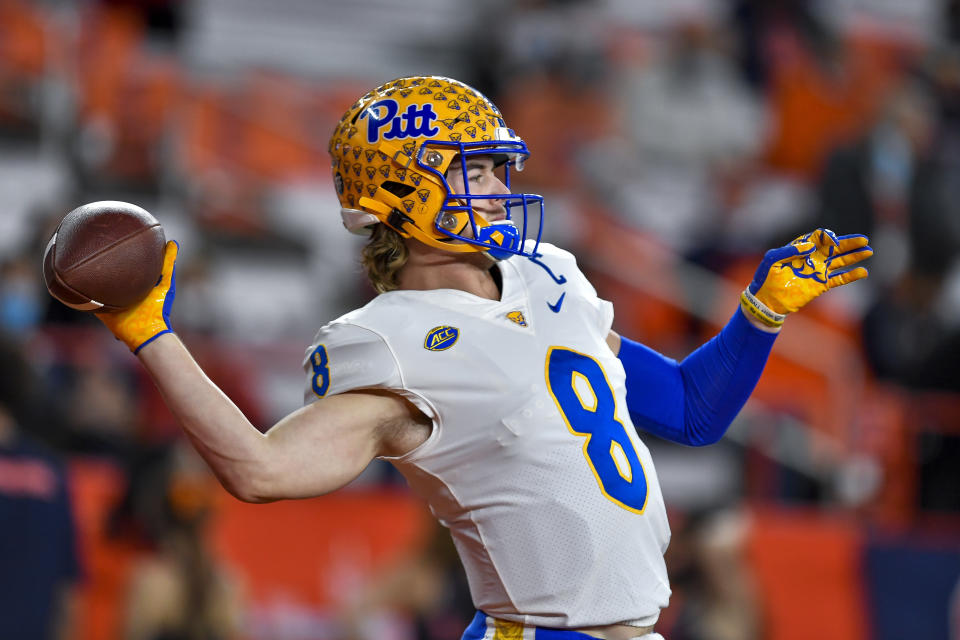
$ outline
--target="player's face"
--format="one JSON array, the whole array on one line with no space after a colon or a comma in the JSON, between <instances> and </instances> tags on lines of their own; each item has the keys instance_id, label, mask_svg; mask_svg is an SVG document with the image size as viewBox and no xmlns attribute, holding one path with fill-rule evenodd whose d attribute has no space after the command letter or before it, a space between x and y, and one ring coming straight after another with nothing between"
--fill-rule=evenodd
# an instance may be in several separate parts
<instances>
[{"instance_id":1,"label":"player's face","mask_svg":"<svg viewBox=\"0 0 960 640\"><path fill-rule=\"evenodd\" d=\"M466 177L464 175L459 157L452 162L446 176L452 192L457 193L468 193L472 195L506 195L511 194L503 182L503 167L495 168L494 160L488 156L470 156L466 163ZM505 199L492 198L490 199L472 199L471 203L474 212L489 222L506 219Z\"/></svg>"}]
</instances>

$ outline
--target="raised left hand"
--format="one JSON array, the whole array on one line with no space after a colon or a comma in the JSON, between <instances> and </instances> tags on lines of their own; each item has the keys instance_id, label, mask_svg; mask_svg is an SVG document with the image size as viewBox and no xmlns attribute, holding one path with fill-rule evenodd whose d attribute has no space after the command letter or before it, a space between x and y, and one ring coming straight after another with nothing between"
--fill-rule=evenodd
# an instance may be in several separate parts
<instances>
[{"instance_id":1,"label":"raised left hand","mask_svg":"<svg viewBox=\"0 0 960 640\"><path fill-rule=\"evenodd\" d=\"M868 245L868 237L858 234L838 236L828 229L821 228L797 238L788 245L767 252L747 290L764 305L776 314L785 315L799 310L812 300L826 291L868 277L868 270L862 267L846 268L871 256L874 252Z\"/></svg>"}]
</instances>

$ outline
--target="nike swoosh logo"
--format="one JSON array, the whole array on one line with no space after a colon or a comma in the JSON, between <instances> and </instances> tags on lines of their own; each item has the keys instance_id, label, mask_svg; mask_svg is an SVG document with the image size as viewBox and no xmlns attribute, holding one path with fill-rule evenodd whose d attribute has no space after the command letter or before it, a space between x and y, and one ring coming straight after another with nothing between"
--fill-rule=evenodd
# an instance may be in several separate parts
<instances>
[{"instance_id":1,"label":"nike swoosh logo","mask_svg":"<svg viewBox=\"0 0 960 640\"><path fill-rule=\"evenodd\" d=\"M552 304L547 301L547 306L555 313L559 313L561 307L563 303L565 297L565 293L564 291L556 303Z\"/></svg>"}]
</instances>

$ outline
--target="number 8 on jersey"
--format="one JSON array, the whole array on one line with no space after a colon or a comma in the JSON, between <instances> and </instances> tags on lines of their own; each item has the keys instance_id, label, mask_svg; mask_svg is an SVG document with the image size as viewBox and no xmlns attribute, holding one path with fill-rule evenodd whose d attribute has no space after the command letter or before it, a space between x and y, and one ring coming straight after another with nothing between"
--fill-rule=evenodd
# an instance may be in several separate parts
<instances>
[{"instance_id":1,"label":"number 8 on jersey","mask_svg":"<svg viewBox=\"0 0 960 640\"><path fill-rule=\"evenodd\" d=\"M591 357L563 347L551 347L546 358L546 376L548 389L572 434L586 436L583 451L603 494L618 505L631 511L642 513L645 507L647 495L647 483L639 456L622 422L616 417L616 398L601 365Z\"/></svg>"}]
</instances>

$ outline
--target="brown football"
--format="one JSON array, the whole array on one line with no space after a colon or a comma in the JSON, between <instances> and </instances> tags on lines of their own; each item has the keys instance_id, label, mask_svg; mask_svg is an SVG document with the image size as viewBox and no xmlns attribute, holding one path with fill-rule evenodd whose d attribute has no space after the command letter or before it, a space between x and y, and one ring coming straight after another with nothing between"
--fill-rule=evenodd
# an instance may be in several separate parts
<instances>
[{"instance_id":1,"label":"brown football","mask_svg":"<svg viewBox=\"0 0 960 640\"><path fill-rule=\"evenodd\" d=\"M118 311L129 307L144 298L159 280L162 268L165 237L161 225L150 213L133 204L117 201L101 201L87 204L70 211L63 219L48 243L43 258L43 275L48 290L52 296L71 308L82 311Z\"/></svg>"}]
</instances>

